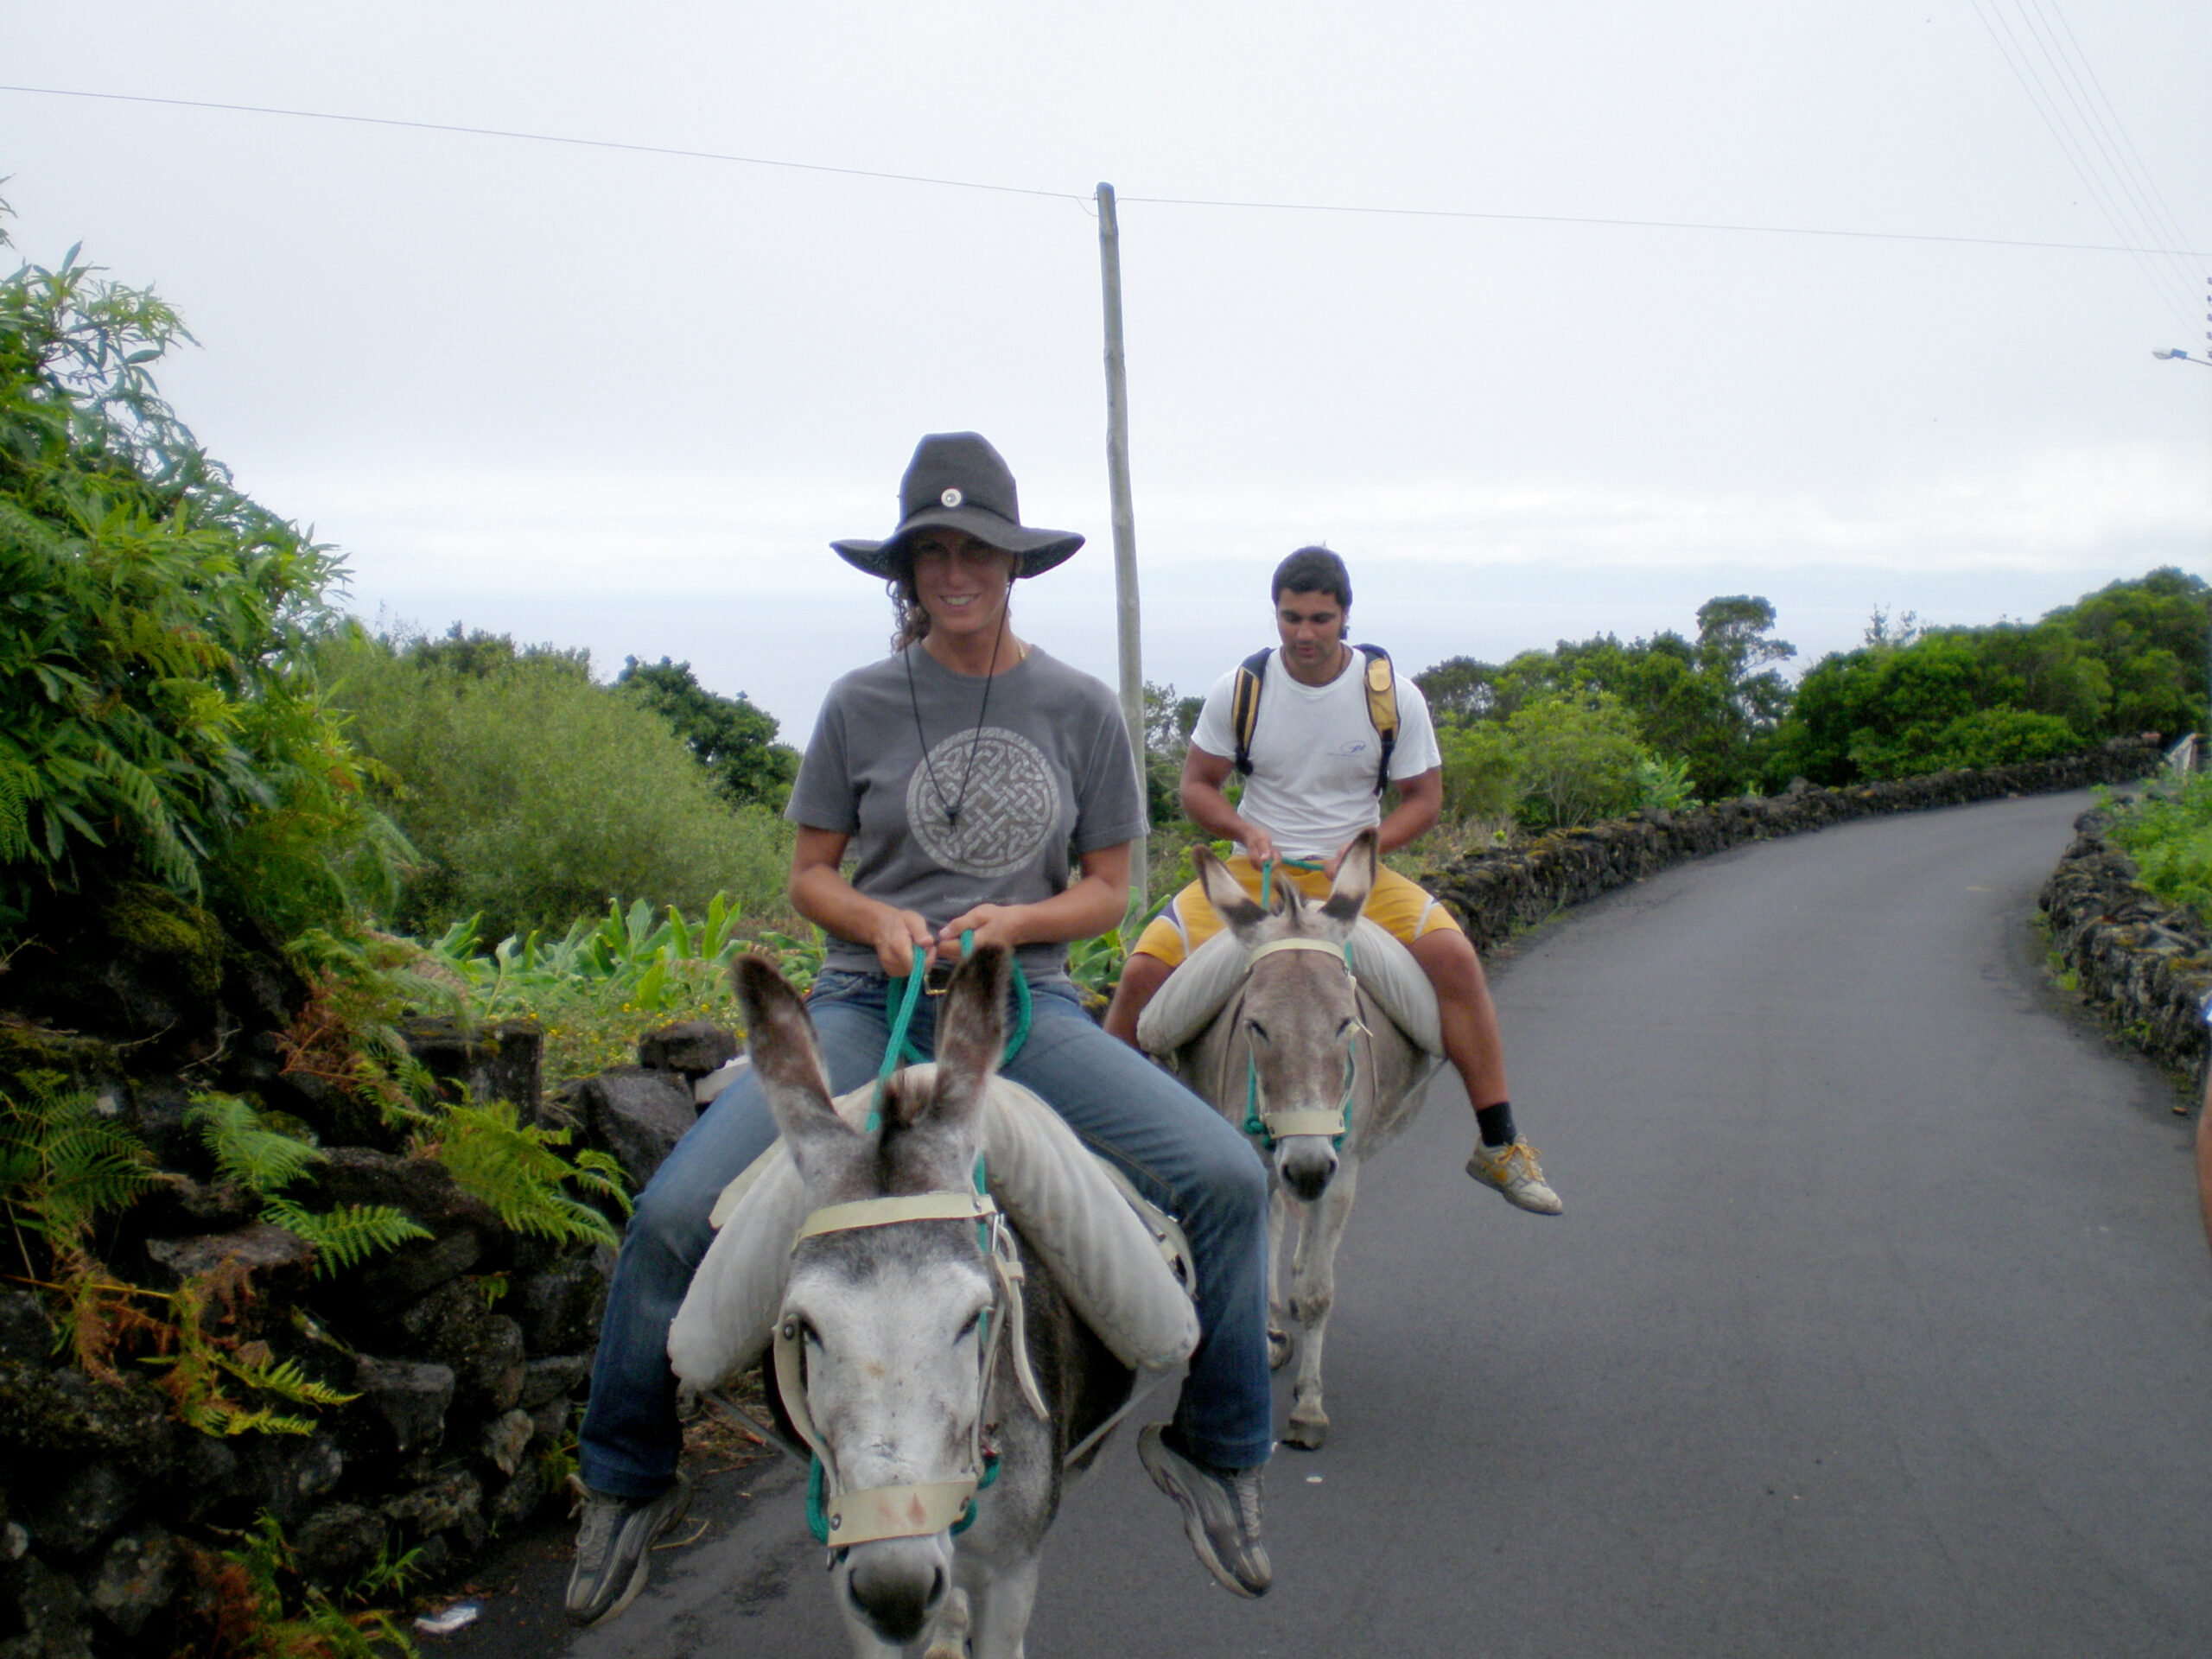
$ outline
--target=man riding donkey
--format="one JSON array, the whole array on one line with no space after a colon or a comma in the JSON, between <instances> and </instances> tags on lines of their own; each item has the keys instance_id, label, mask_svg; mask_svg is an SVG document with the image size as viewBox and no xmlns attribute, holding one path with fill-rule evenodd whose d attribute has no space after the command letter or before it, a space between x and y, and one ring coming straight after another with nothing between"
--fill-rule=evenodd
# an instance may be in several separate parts
<instances>
[{"instance_id":1,"label":"man riding donkey","mask_svg":"<svg viewBox=\"0 0 2212 1659\"><path fill-rule=\"evenodd\" d=\"M1179 786L1184 811L1204 830L1239 844L1226 868L1256 899L1267 883L1288 880L1314 899L1326 898L1344 853L1359 833L1379 825L1378 853L1405 846L1434 824L1442 803L1441 759L1425 700L1416 685L1395 679L1386 652L1345 643L1352 588L1342 558L1322 547L1297 550L1275 569L1271 588L1281 648L1258 653L1216 682L1194 728ZM1397 872L1379 865L1364 913L1405 944L1437 992L1443 1053L1463 1078L1479 1133L1466 1172L1523 1211L1556 1216L1564 1207L1514 1123L1495 1011L1478 954L1458 923L1432 895ZM1135 1046L1139 1016L1176 967L1223 925L1195 880L1145 930L1128 959L1105 1021L1108 1031ZM1241 803L1233 806L1223 791L1233 769L1248 776ZM1385 816L1379 803L1387 785L1397 786L1399 804Z\"/></svg>"}]
</instances>

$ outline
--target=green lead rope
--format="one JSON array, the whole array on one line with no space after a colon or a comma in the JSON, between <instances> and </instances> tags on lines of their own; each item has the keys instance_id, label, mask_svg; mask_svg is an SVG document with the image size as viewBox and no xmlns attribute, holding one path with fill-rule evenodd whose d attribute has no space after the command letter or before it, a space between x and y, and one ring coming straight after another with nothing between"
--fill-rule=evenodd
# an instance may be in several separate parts
<instances>
[{"instance_id":1,"label":"green lead rope","mask_svg":"<svg viewBox=\"0 0 2212 1659\"><path fill-rule=\"evenodd\" d=\"M908 1033L925 981L927 953L924 946L914 947L912 971L906 976L889 976L887 981L887 1014L891 1017L891 1031L876 1084L879 1101L884 1086L901 1065L920 1063L924 1057L912 1046ZM1017 962L1014 966L1014 985L1016 1005L1015 1025L1008 1037L1001 1064L1011 1064L1026 1044L1032 1027L1033 1001L1027 977ZM973 954L973 929L962 934L963 959Z\"/></svg>"},{"instance_id":2,"label":"green lead rope","mask_svg":"<svg viewBox=\"0 0 2212 1659\"><path fill-rule=\"evenodd\" d=\"M885 1057L877 1076L874 1099L867 1125L869 1133L880 1128L880 1104L889 1080L903 1063L919 1063L923 1058L912 1044L908 1032L925 986L926 950L917 945L912 974L887 978L886 1010L892 1021ZM811 1457L806 1503L809 1528L818 1542L829 1543L829 1530L825 1503L825 1471L819 1456ZM1031 1030L1033 1005L1026 976L1017 963L1013 972L1018 1016L1006 1048L1004 1062L1010 1063L1024 1046ZM977 1492L989 1489L1000 1477L1001 1459L997 1451L987 1452L977 1484ZM973 1497L950 1531L957 1536L973 1525L978 1511ZM976 1192L987 1192L986 1159L979 1154L972 1175ZM989 1224L978 1222L978 1245L989 1253ZM962 936L963 958L973 954L973 930L966 930ZM989 1310L986 1310L979 1338L990 1341Z\"/></svg>"},{"instance_id":3,"label":"green lead rope","mask_svg":"<svg viewBox=\"0 0 2212 1659\"><path fill-rule=\"evenodd\" d=\"M1319 861L1279 858L1264 862L1261 868L1262 880L1259 902L1263 910L1270 902L1273 871L1277 864L1303 871L1316 872L1323 870L1326 866Z\"/></svg>"}]
</instances>

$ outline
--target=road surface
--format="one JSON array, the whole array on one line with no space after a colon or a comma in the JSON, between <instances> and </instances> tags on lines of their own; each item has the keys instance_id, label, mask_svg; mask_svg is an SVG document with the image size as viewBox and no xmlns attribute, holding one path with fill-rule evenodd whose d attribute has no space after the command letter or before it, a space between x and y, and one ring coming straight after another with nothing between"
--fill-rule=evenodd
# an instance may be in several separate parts
<instances>
[{"instance_id":1,"label":"road surface","mask_svg":"<svg viewBox=\"0 0 2212 1659\"><path fill-rule=\"evenodd\" d=\"M1455 1085L1368 1172L1342 1255L1328 1376L1334 1439L1322 1453L1278 1452L1268 1478L1274 1592L1248 1605L1205 1580L1124 1436L1070 1499L1053 1535L1029 1650L1041 1659L1208 1655L1969 1656L2212 1654L2212 1274L2193 1199L2190 1128L2168 1082L2067 1012L2042 975L2032 903L2088 798L2068 794L1849 824L1681 868L1581 909L1523 946L1495 977L1520 1116L1569 1208L1559 1221L1517 1214L1461 1174L1472 1125ZM846 1653L788 1465L766 1464L709 1482L699 1541L659 1555L655 1588L606 1629L572 1634L558 1623L559 1549L548 1545L471 1631L425 1651L590 1659Z\"/></svg>"}]
</instances>

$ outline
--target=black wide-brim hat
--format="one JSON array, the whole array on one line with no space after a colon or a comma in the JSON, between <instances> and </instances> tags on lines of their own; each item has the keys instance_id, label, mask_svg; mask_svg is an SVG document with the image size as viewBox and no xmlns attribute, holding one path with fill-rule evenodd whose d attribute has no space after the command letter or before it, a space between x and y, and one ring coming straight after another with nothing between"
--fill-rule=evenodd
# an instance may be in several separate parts
<instances>
[{"instance_id":1,"label":"black wide-brim hat","mask_svg":"<svg viewBox=\"0 0 2212 1659\"><path fill-rule=\"evenodd\" d=\"M900 484L900 521L891 537L882 541L839 540L830 545L849 564L887 580L902 576L911 569L910 540L921 531L940 527L961 531L1017 559L1016 577L1034 576L1063 563L1082 546L1085 537L1076 533L1021 525L1014 478L998 450L978 433L926 434L919 443Z\"/></svg>"}]
</instances>

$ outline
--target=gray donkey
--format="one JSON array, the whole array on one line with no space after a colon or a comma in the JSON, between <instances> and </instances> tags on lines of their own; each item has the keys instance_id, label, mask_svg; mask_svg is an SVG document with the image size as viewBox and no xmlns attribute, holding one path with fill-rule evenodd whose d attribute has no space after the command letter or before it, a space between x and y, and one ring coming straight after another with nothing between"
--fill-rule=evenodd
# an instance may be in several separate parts
<instances>
[{"instance_id":1,"label":"gray donkey","mask_svg":"<svg viewBox=\"0 0 2212 1659\"><path fill-rule=\"evenodd\" d=\"M775 1345L778 1388L769 1391L789 1429L813 1448L834 1593L861 1659L886 1659L926 1637L928 1659L1020 1659L1038 1580L1044 1535L1058 1511L1066 1456L1122 1405L1134 1378L1071 1311L1041 1266L1021 1276L1018 1240L977 1190L983 1103L1003 1046L1010 957L1001 947L979 950L956 971L938 1021L938 1062L894 1076L868 1130L855 1130L836 1111L804 1004L764 958L741 957L733 976L747 1021L750 1057L804 1183L810 1215L794 1254Z\"/></svg>"},{"instance_id":2,"label":"gray donkey","mask_svg":"<svg viewBox=\"0 0 2212 1659\"><path fill-rule=\"evenodd\" d=\"M1183 1079L1241 1128L1264 1120L1257 1139L1268 1156L1273 1193L1270 1212L1270 1353L1278 1369L1290 1358L1289 1319L1303 1326L1286 1442L1311 1450L1325 1445L1329 1427L1321 1383L1322 1351L1334 1294L1334 1259L1352 1207L1360 1166L1418 1116L1436 1060L1410 1042L1352 976L1344 953L1376 878L1376 849L1372 830L1357 838L1340 865L1329 897L1317 905L1282 882L1263 910L1202 846L1193 855L1207 899L1248 955L1244 980L1209 1026L1166 1060ZM1281 1249L1292 1211L1298 1223L1285 1294Z\"/></svg>"}]
</instances>

